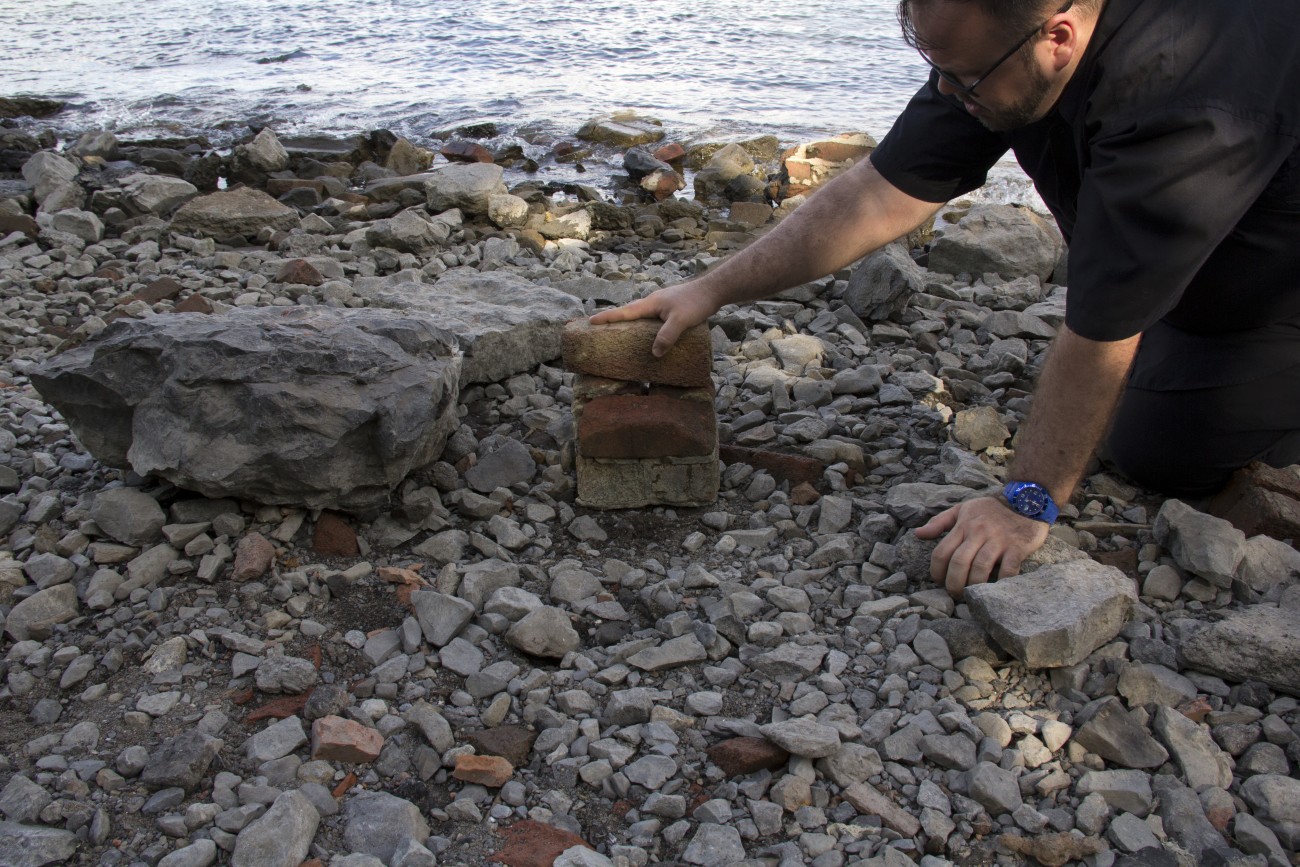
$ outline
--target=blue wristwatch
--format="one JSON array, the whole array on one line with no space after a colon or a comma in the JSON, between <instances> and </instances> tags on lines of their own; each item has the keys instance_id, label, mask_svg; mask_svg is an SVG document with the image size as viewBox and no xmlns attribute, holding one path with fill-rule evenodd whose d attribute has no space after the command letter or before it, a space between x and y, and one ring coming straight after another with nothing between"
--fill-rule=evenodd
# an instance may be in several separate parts
<instances>
[{"instance_id":1,"label":"blue wristwatch","mask_svg":"<svg viewBox=\"0 0 1300 867\"><path fill-rule=\"evenodd\" d=\"M1053 525L1059 516L1059 509L1047 491L1041 485L1031 482L1009 482L1002 491L1011 509L1023 516Z\"/></svg>"}]
</instances>

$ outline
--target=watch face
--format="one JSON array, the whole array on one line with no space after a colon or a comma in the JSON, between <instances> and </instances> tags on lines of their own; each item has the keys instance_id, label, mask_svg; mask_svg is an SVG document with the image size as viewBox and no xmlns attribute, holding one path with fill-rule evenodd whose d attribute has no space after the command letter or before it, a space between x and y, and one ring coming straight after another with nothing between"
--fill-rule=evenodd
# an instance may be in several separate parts
<instances>
[{"instance_id":1,"label":"watch face","mask_svg":"<svg viewBox=\"0 0 1300 867\"><path fill-rule=\"evenodd\" d=\"M1046 510L1048 499L1046 492L1037 485L1025 485L1015 493L1012 505L1015 511L1027 517L1036 517L1040 515Z\"/></svg>"}]
</instances>

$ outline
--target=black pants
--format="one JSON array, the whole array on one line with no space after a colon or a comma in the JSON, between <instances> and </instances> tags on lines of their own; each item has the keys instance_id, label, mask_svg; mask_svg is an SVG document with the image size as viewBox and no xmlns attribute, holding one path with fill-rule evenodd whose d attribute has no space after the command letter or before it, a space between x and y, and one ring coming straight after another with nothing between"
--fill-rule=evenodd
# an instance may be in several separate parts
<instances>
[{"instance_id":1,"label":"black pants","mask_svg":"<svg viewBox=\"0 0 1300 867\"><path fill-rule=\"evenodd\" d=\"M1209 496L1222 488L1234 471L1257 459L1278 468L1300 463L1300 366L1236 385L1199 389L1158 391L1129 385L1123 395L1107 441L1107 456L1127 477L1144 486L1172 496L1191 497Z\"/></svg>"}]
</instances>

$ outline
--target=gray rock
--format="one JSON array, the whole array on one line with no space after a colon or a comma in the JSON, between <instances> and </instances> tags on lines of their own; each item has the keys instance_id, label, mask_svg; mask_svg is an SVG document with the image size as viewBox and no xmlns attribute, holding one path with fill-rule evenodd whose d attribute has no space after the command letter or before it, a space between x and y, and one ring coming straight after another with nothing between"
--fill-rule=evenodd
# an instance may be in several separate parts
<instances>
[{"instance_id":1,"label":"gray rock","mask_svg":"<svg viewBox=\"0 0 1300 867\"><path fill-rule=\"evenodd\" d=\"M406 715L408 721L419 729L428 743L439 753L443 753L452 748L455 742L450 725L444 717L429 703L423 701L415 703Z\"/></svg>"},{"instance_id":2,"label":"gray rock","mask_svg":"<svg viewBox=\"0 0 1300 867\"><path fill-rule=\"evenodd\" d=\"M1192 788L1198 791L1211 786L1226 789L1231 786L1233 777L1233 760L1212 739L1208 729L1189 719L1178 711L1162 706L1157 711L1153 727L1182 769L1185 782Z\"/></svg>"},{"instance_id":3,"label":"gray rock","mask_svg":"<svg viewBox=\"0 0 1300 867\"><path fill-rule=\"evenodd\" d=\"M457 208L468 215L479 216L488 214L490 198L495 195L506 193L507 189L502 179L504 172L503 167L493 164L476 163L464 164L453 163L429 172L423 185L429 209L433 214Z\"/></svg>"},{"instance_id":4,"label":"gray rock","mask_svg":"<svg viewBox=\"0 0 1300 867\"><path fill-rule=\"evenodd\" d=\"M1121 570L1088 560L1079 560L1044 567L1030 574L966 588L965 599L975 617L998 643L1031 668L1054 668L1076 664L1116 636L1130 615L1137 601L1137 594L1132 581Z\"/></svg>"},{"instance_id":5,"label":"gray rock","mask_svg":"<svg viewBox=\"0 0 1300 867\"><path fill-rule=\"evenodd\" d=\"M686 863L706 867L722 867L740 862L747 856L739 831L733 827L710 823L702 823L681 857Z\"/></svg>"},{"instance_id":6,"label":"gray rock","mask_svg":"<svg viewBox=\"0 0 1300 867\"><path fill-rule=\"evenodd\" d=\"M473 604L465 600L433 591L418 591L412 594L411 599L415 614L426 640L435 647L443 647L453 639L469 622L474 616L475 608Z\"/></svg>"},{"instance_id":7,"label":"gray rock","mask_svg":"<svg viewBox=\"0 0 1300 867\"><path fill-rule=\"evenodd\" d=\"M976 763L976 745L971 739L961 734L946 735L932 734L919 739L918 746L926 759L942 767L957 770L970 770Z\"/></svg>"},{"instance_id":8,"label":"gray rock","mask_svg":"<svg viewBox=\"0 0 1300 867\"><path fill-rule=\"evenodd\" d=\"M1300 780L1292 777L1271 774L1251 777L1242 785L1241 792L1256 817L1275 833L1283 846L1294 851L1300 844Z\"/></svg>"},{"instance_id":9,"label":"gray rock","mask_svg":"<svg viewBox=\"0 0 1300 867\"><path fill-rule=\"evenodd\" d=\"M37 553L29 557L23 566L24 571L31 582L38 588L43 590L70 581L76 572L76 566L71 561L52 553Z\"/></svg>"},{"instance_id":10,"label":"gray rock","mask_svg":"<svg viewBox=\"0 0 1300 867\"><path fill-rule=\"evenodd\" d=\"M1086 706L1076 715L1074 741L1091 751L1114 763L1131 768L1157 768L1168 759L1168 753L1145 728L1136 722L1118 699L1111 696L1095 701Z\"/></svg>"},{"instance_id":11,"label":"gray rock","mask_svg":"<svg viewBox=\"0 0 1300 867\"><path fill-rule=\"evenodd\" d=\"M1300 577L1300 551L1283 542L1265 535L1259 535L1246 540L1244 554L1238 568L1237 576L1258 593L1266 593L1279 584Z\"/></svg>"},{"instance_id":12,"label":"gray rock","mask_svg":"<svg viewBox=\"0 0 1300 867\"><path fill-rule=\"evenodd\" d=\"M930 516L972 497L976 493L971 489L963 486L926 483L902 483L890 488L886 495L885 506L890 515L906 526L913 526L921 523Z\"/></svg>"},{"instance_id":13,"label":"gray rock","mask_svg":"<svg viewBox=\"0 0 1300 867\"><path fill-rule=\"evenodd\" d=\"M162 175L136 173L122 178L123 201L127 209L139 215L152 215L165 218L187 202L195 198L200 191L195 186L181 179Z\"/></svg>"},{"instance_id":14,"label":"gray rock","mask_svg":"<svg viewBox=\"0 0 1300 867\"><path fill-rule=\"evenodd\" d=\"M88 244L95 244L104 238L104 226L98 216L91 212L68 209L56 213L50 216L50 225L55 231L73 235Z\"/></svg>"},{"instance_id":15,"label":"gray rock","mask_svg":"<svg viewBox=\"0 0 1300 867\"><path fill-rule=\"evenodd\" d=\"M563 324L583 314L582 304L569 294L502 272L481 273L471 268L454 268L444 273L434 284L396 283L356 291L372 305L406 311L410 315L424 316L455 334L464 355L460 383L497 382L559 357Z\"/></svg>"},{"instance_id":16,"label":"gray rock","mask_svg":"<svg viewBox=\"0 0 1300 867\"><path fill-rule=\"evenodd\" d=\"M263 692L272 693L300 694L306 691L316 683L318 674L313 663L305 659L280 655L273 655L264 658L258 668L255 676L257 688Z\"/></svg>"},{"instance_id":17,"label":"gray rock","mask_svg":"<svg viewBox=\"0 0 1300 867\"><path fill-rule=\"evenodd\" d=\"M106 463L164 477L175 484L214 497L233 496L265 503L291 503L312 508L365 509L381 504L410 471L434 461L458 421L456 410L460 369L451 336L424 320L381 310L337 310L321 307L239 309L223 315L185 314L121 320L32 374L43 397L57 407L89 450Z\"/></svg>"},{"instance_id":18,"label":"gray rock","mask_svg":"<svg viewBox=\"0 0 1300 867\"><path fill-rule=\"evenodd\" d=\"M1130 663L1121 671L1118 683L1118 691L1132 707L1154 703L1168 707L1175 707L1195 697L1199 693L1193 683L1185 677L1162 665L1143 663Z\"/></svg>"},{"instance_id":19,"label":"gray rock","mask_svg":"<svg viewBox=\"0 0 1300 867\"><path fill-rule=\"evenodd\" d=\"M793 755L811 758L821 758L834 755L840 748L841 742L838 729L809 719L797 718L760 726L761 735Z\"/></svg>"},{"instance_id":20,"label":"gray rock","mask_svg":"<svg viewBox=\"0 0 1300 867\"><path fill-rule=\"evenodd\" d=\"M276 722L248 737L244 747L245 754L251 760L260 763L271 761L285 757L307 742L307 736L303 728L300 718L295 715Z\"/></svg>"},{"instance_id":21,"label":"gray rock","mask_svg":"<svg viewBox=\"0 0 1300 867\"><path fill-rule=\"evenodd\" d=\"M885 320L902 311L914 295L925 288L925 270L916 264L902 243L892 243L867 256L852 273L844 296L845 303L865 322Z\"/></svg>"},{"instance_id":22,"label":"gray rock","mask_svg":"<svg viewBox=\"0 0 1300 867\"><path fill-rule=\"evenodd\" d=\"M782 682L801 680L819 671L829 650L823 645L801 645L789 643L763 654L751 661L752 667L763 674Z\"/></svg>"},{"instance_id":23,"label":"gray rock","mask_svg":"<svg viewBox=\"0 0 1300 867\"><path fill-rule=\"evenodd\" d=\"M237 151L259 170L268 173L282 171L289 165L289 155L272 129L268 127L261 130L249 144L238 146Z\"/></svg>"},{"instance_id":24,"label":"gray rock","mask_svg":"<svg viewBox=\"0 0 1300 867\"><path fill-rule=\"evenodd\" d=\"M954 226L932 242L928 265L929 270L951 274L973 274L996 273L1008 279L1033 275L1044 281L1051 275L1064 248L1064 242L1054 225L1028 208L1014 205L976 205Z\"/></svg>"},{"instance_id":25,"label":"gray rock","mask_svg":"<svg viewBox=\"0 0 1300 867\"><path fill-rule=\"evenodd\" d=\"M15 774L0 793L0 811L9 821L29 823L36 822L42 810L52 802L52 797L44 788L21 775Z\"/></svg>"},{"instance_id":26,"label":"gray rock","mask_svg":"<svg viewBox=\"0 0 1300 867\"><path fill-rule=\"evenodd\" d=\"M175 232L219 239L256 236L262 229L287 230L299 227L299 218L296 211L259 190L244 187L239 189L216 192L190 200L180 207L173 216L171 227Z\"/></svg>"},{"instance_id":27,"label":"gray rock","mask_svg":"<svg viewBox=\"0 0 1300 867\"><path fill-rule=\"evenodd\" d=\"M580 636L573 628L566 613L561 609L550 606L544 606L524 616L506 632L506 641L519 650L534 656L559 659L580 646Z\"/></svg>"},{"instance_id":28,"label":"gray rock","mask_svg":"<svg viewBox=\"0 0 1300 867\"><path fill-rule=\"evenodd\" d=\"M43 640L51 634L54 626L71 620L79 614L80 608L75 587L67 583L56 585L40 591L22 600L15 605L4 622L5 630L16 642L31 639Z\"/></svg>"},{"instance_id":29,"label":"gray rock","mask_svg":"<svg viewBox=\"0 0 1300 867\"><path fill-rule=\"evenodd\" d=\"M1130 813L1122 813L1111 822L1107 835L1119 850L1132 853L1143 849L1160 847L1159 841L1144 820Z\"/></svg>"},{"instance_id":30,"label":"gray rock","mask_svg":"<svg viewBox=\"0 0 1300 867\"><path fill-rule=\"evenodd\" d=\"M911 643L918 656L928 664L942 671L953 669L954 661L948 645L944 638L936 632L930 629L921 629Z\"/></svg>"},{"instance_id":31,"label":"gray rock","mask_svg":"<svg viewBox=\"0 0 1300 867\"><path fill-rule=\"evenodd\" d=\"M216 844L210 839L200 839L190 845L174 851L163 857L158 863L157 867L208 867L216 860L217 852Z\"/></svg>"},{"instance_id":32,"label":"gray rock","mask_svg":"<svg viewBox=\"0 0 1300 867\"><path fill-rule=\"evenodd\" d=\"M1192 863L1204 863L1201 858L1206 852L1229 849L1225 840L1206 817L1200 800L1192 789L1182 784L1170 775L1157 775L1153 780L1153 788L1157 798L1158 810L1167 834L1180 846L1192 855Z\"/></svg>"},{"instance_id":33,"label":"gray rock","mask_svg":"<svg viewBox=\"0 0 1300 867\"><path fill-rule=\"evenodd\" d=\"M954 437L963 445L975 452L981 452L989 448L1001 447L1011 435L995 406L980 406L960 411L955 415L953 423Z\"/></svg>"},{"instance_id":34,"label":"gray rock","mask_svg":"<svg viewBox=\"0 0 1300 867\"><path fill-rule=\"evenodd\" d=\"M1097 795L1111 808L1144 817L1151 811L1154 801L1149 774L1136 770L1107 770L1103 771L1089 771L1083 774L1076 787L1076 792L1083 797Z\"/></svg>"},{"instance_id":35,"label":"gray rock","mask_svg":"<svg viewBox=\"0 0 1300 867\"><path fill-rule=\"evenodd\" d=\"M668 779L672 778L678 771L678 765L674 760L665 756L649 755L641 758L624 767L622 772L630 782L639 785L652 792L658 791Z\"/></svg>"},{"instance_id":36,"label":"gray rock","mask_svg":"<svg viewBox=\"0 0 1300 867\"><path fill-rule=\"evenodd\" d=\"M76 182L79 171L78 164L52 151L39 151L26 160L22 167L22 176L32 187L35 200L42 205L42 210L50 213L69 208L80 208L85 199L85 193Z\"/></svg>"},{"instance_id":37,"label":"gray rock","mask_svg":"<svg viewBox=\"0 0 1300 867\"><path fill-rule=\"evenodd\" d=\"M656 672L702 661L708 658L706 649L694 634L688 634L670 640L660 645L643 649L629 656L627 660L629 664L646 671Z\"/></svg>"},{"instance_id":38,"label":"gray rock","mask_svg":"<svg viewBox=\"0 0 1300 867\"><path fill-rule=\"evenodd\" d=\"M1184 636L1179 648L1186 659L1189 668L1214 674L1236 681L1258 680L1285 692L1300 695L1300 666L1295 665L1300 656L1300 610L1258 605L1230 612L1221 620L1207 625Z\"/></svg>"},{"instance_id":39,"label":"gray rock","mask_svg":"<svg viewBox=\"0 0 1300 867\"><path fill-rule=\"evenodd\" d=\"M1178 565L1190 572L1220 587L1229 588L1246 551L1245 535L1225 520L1197 511L1179 500L1171 498L1163 504L1153 524L1153 531L1156 541L1170 551Z\"/></svg>"},{"instance_id":40,"label":"gray rock","mask_svg":"<svg viewBox=\"0 0 1300 867\"><path fill-rule=\"evenodd\" d=\"M1023 802L1015 775L990 762L984 761L979 763L967 773L968 795L987 809L993 817L1012 812L1021 806Z\"/></svg>"},{"instance_id":41,"label":"gray rock","mask_svg":"<svg viewBox=\"0 0 1300 867\"><path fill-rule=\"evenodd\" d=\"M510 487L515 484L530 482L536 471L536 464L527 447L517 440L510 439L504 442L497 448L480 457L479 461L465 473L465 478L470 487L481 493L488 494L500 487Z\"/></svg>"},{"instance_id":42,"label":"gray rock","mask_svg":"<svg viewBox=\"0 0 1300 867\"><path fill-rule=\"evenodd\" d=\"M472 604L476 609L481 606L498 590L504 587L518 587L521 581L519 566L497 559L489 559L466 567L458 592L460 597Z\"/></svg>"},{"instance_id":43,"label":"gray rock","mask_svg":"<svg viewBox=\"0 0 1300 867\"><path fill-rule=\"evenodd\" d=\"M585 846L573 846L563 852L555 858L552 867L614 867L614 861Z\"/></svg>"},{"instance_id":44,"label":"gray rock","mask_svg":"<svg viewBox=\"0 0 1300 867\"><path fill-rule=\"evenodd\" d=\"M388 863L398 848L408 840L423 841L429 836L430 828L417 806L403 799L383 792L363 792L351 798L344 807L345 826L344 842L352 852L368 854Z\"/></svg>"},{"instance_id":45,"label":"gray rock","mask_svg":"<svg viewBox=\"0 0 1300 867\"><path fill-rule=\"evenodd\" d=\"M607 725L622 727L641 724L649 721L655 705L650 690L643 688L633 688L611 693L602 718Z\"/></svg>"},{"instance_id":46,"label":"gray rock","mask_svg":"<svg viewBox=\"0 0 1300 867\"><path fill-rule=\"evenodd\" d=\"M1276 856L1285 862L1287 860L1285 851L1276 835L1255 817L1245 812L1239 812L1234 819L1232 831L1233 837L1238 846L1246 853L1269 856Z\"/></svg>"},{"instance_id":47,"label":"gray rock","mask_svg":"<svg viewBox=\"0 0 1300 867\"><path fill-rule=\"evenodd\" d=\"M137 547L150 544L160 539L166 516L156 499L135 488L124 487L106 490L98 494L93 501L90 512L91 517L101 529L111 537L124 544Z\"/></svg>"},{"instance_id":48,"label":"gray rock","mask_svg":"<svg viewBox=\"0 0 1300 867\"><path fill-rule=\"evenodd\" d=\"M431 219L423 208L409 208L391 218L377 221L366 230L366 239L372 248L388 248L402 252L420 254L426 253L445 244L452 234L452 224L445 220Z\"/></svg>"},{"instance_id":49,"label":"gray rock","mask_svg":"<svg viewBox=\"0 0 1300 867\"><path fill-rule=\"evenodd\" d=\"M177 787L191 793L201 781L209 766L223 745L223 741L205 734L197 729L191 729L167 741L151 754L140 778L150 790Z\"/></svg>"},{"instance_id":50,"label":"gray rock","mask_svg":"<svg viewBox=\"0 0 1300 867\"><path fill-rule=\"evenodd\" d=\"M232 867L297 867L305 858L309 850L320 820L319 814L308 798L297 791L288 791L279 795L266 813L243 828L237 836L231 862Z\"/></svg>"},{"instance_id":51,"label":"gray rock","mask_svg":"<svg viewBox=\"0 0 1300 867\"><path fill-rule=\"evenodd\" d=\"M7 867L36 867L65 862L74 855L78 847L78 837L69 831L45 827L30 826L8 821L0 823L0 863Z\"/></svg>"}]
</instances>

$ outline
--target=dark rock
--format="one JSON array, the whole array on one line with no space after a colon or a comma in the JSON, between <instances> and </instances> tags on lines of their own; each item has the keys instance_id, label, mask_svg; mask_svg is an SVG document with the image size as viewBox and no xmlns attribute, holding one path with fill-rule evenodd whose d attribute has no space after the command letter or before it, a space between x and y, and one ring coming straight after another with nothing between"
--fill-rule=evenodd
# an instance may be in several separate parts
<instances>
[{"instance_id":1,"label":"dark rock","mask_svg":"<svg viewBox=\"0 0 1300 867\"><path fill-rule=\"evenodd\" d=\"M196 730L190 730L179 735L166 742L149 756L149 760L140 777L141 781L152 790L175 787L191 792L198 786L212 761L223 745L223 741Z\"/></svg>"},{"instance_id":2,"label":"dark rock","mask_svg":"<svg viewBox=\"0 0 1300 867\"><path fill-rule=\"evenodd\" d=\"M514 767L526 767L536 738L536 733L520 726L505 725L464 735L465 742L474 747L477 753L484 755L498 756L507 760Z\"/></svg>"},{"instance_id":3,"label":"dark rock","mask_svg":"<svg viewBox=\"0 0 1300 867\"><path fill-rule=\"evenodd\" d=\"M757 737L735 737L709 747L707 751L710 760L725 772L728 778L745 775L766 769L775 770L785 766L791 755L784 749L765 738Z\"/></svg>"}]
</instances>

